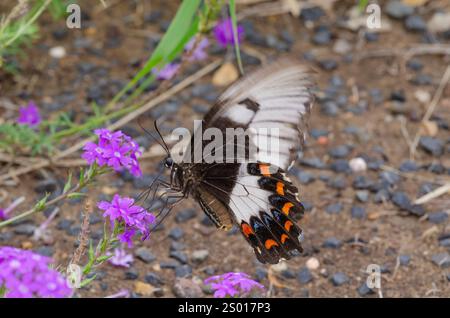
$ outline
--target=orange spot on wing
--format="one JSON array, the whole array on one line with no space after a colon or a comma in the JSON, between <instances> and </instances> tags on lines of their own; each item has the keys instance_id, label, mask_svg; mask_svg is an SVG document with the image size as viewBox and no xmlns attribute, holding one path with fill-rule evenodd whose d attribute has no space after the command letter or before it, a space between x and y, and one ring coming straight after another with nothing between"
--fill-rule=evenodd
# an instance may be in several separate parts
<instances>
[{"instance_id":1,"label":"orange spot on wing","mask_svg":"<svg viewBox=\"0 0 450 318\"><path fill-rule=\"evenodd\" d=\"M294 204L290 202L288 202L284 204L282 208L282 212L287 215L288 215L291 208L292 206L293 208Z\"/></svg>"},{"instance_id":2,"label":"orange spot on wing","mask_svg":"<svg viewBox=\"0 0 450 318\"><path fill-rule=\"evenodd\" d=\"M278 243L276 242L272 239L267 239L265 242L265 248L269 250L271 248L274 246L278 246Z\"/></svg>"},{"instance_id":3,"label":"orange spot on wing","mask_svg":"<svg viewBox=\"0 0 450 318\"><path fill-rule=\"evenodd\" d=\"M293 225L293 223L292 222L288 220L288 221L285 222L284 227L288 232L289 232L291 228Z\"/></svg>"},{"instance_id":4,"label":"orange spot on wing","mask_svg":"<svg viewBox=\"0 0 450 318\"><path fill-rule=\"evenodd\" d=\"M282 234L281 237L281 242L283 245L288 238L289 238L288 235L284 234Z\"/></svg>"},{"instance_id":5,"label":"orange spot on wing","mask_svg":"<svg viewBox=\"0 0 450 318\"><path fill-rule=\"evenodd\" d=\"M277 194L282 195L280 196L284 196L284 184L281 182L277 182L276 186L276 190Z\"/></svg>"},{"instance_id":6,"label":"orange spot on wing","mask_svg":"<svg viewBox=\"0 0 450 318\"><path fill-rule=\"evenodd\" d=\"M269 165L264 164L260 164L259 167L262 175L265 176L269 176L271 175L269 167Z\"/></svg>"},{"instance_id":7,"label":"orange spot on wing","mask_svg":"<svg viewBox=\"0 0 450 318\"><path fill-rule=\"evenodd\" d=\"M250 226L248 224L244 223L241 225L242 231L247 238L248 238L250 234L254 234L254 232Z\"/></svg>"}]
</instances>

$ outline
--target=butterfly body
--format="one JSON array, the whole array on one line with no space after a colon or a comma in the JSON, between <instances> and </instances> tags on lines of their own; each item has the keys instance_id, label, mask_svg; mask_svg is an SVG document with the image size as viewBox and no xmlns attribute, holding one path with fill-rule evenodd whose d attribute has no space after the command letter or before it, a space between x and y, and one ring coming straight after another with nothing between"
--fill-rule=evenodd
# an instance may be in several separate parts
<instances>
[{"instance_id":1,"label":"butterfly body","mask_svg":"<svg viewBox=\"0 0 450 318\"><path fill-rule=\"evenodd\" d=\"M251 131L244 139L235 138L222 140L219 147L210 152L199 161L193 160L195 151L199 149L203 155L208 146L208 142L204 140L198 143L193 138L189 145L191 152L180 162L171 162L171 187L196 200L204 212L218 228L227 230L237 225L245 239L253 249L258 260L263 263L277 263L281 258L288 259L302 250L301 244L302 232L294 220L303 214L303 207L298 198L298 190L286 175L286 170L291 166L302 143L304 134L300 126L309 112L312 102L309 75L305 67L292 60L282 60L259 70L237 82L225 91L203 120L200 132L203 133L212 128L227 136L229 128ZM279 145L278 152L274 155L270 150L269 143ZM209 157L218 156L223 159L210 162ZM232 148L233 158L227 153Z\"/></svg>"}]
</instances>

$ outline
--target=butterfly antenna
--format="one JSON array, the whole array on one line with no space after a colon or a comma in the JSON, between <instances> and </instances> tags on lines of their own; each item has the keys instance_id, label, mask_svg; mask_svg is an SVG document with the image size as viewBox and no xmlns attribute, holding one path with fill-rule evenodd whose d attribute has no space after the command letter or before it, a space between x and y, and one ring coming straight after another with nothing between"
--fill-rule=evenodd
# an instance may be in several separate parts
<instances>
[{"instance_id":1,"label":"butterfly antenna","mask_svg":"<svg viewBox=\"0 0 450 318\"><path fill-rule=\"evenodd\" d=\"M165 143L163 144L149 131L145 128L143 126L141 122L140 116L137 121L140 128L156 142L169 154L169 152L166 144ZM158 133L159 135L159 132Z\"/></svg>"},{"instance_id":2,"label":"butterfly antenna","mask_svg":"<svg viewBox=\"0 0 450 318\"><path fill-rule=\"evenodd\" d=\"M164 147L167 153L170 155L170 151L160 131L157 124L157 120L155 118L154 123L154 125L155 129L160 137L161 140L164 145Z\"/></svg>"}]
</instances>

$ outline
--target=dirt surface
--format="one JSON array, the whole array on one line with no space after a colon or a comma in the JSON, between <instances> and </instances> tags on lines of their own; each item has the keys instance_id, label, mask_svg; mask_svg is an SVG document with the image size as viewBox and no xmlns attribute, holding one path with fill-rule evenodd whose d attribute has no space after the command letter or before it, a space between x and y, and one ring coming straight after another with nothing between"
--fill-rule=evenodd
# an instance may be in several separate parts
<instances>
[{"instance_id":1,"label":"dirt surface","mask_svg":"<svg viewBox=\"0 0 450 318\"><path fill-rule=\"evenodd\" d=\"M79 291L81 297L107 296L126 288L135 296L143 296L136 287L136 282L148 282L154 286L150 297L173 297L177 276L186 276L204 289L197 296L210 297L211 293L201 282L209 276L230 271L244 271L268 287L268 297L379 297L378 290L372 293L364 288L368 264L378 264L382 269L381 292L384 297L450 297L450 261L439 265L432 261L437 254L449 252L450 224L444 214L449 211L450 199L446 194L426 203L420 208L403 209L389 198L379 203L373 202L384 193L398 198L402 192L412 201L450 179L449 141L450 89L446 84L432 119L438 128L433 138L442 143L442 153L432 155L419 144L414 160L417 170L398 174L388 171L386 167L398 169L411 155L401 123L413 138L429 103L422 103L416 98L418 90L433 97L450 59L437 55L414 56L406 62L394 56L394 50L435 41L448 45L450 36L422 31L413 31L405 27L405 19L391 19L382 9L382 17L392 25L390 30L374 36L363 31L356 32L337 26L350 9L348 2L340 2L317 21L305 22L305 14L298 18L288 13L265 17L250 15L241 21L246 33L242 44L245 71L250 71L259 63L289 53L315 68L318 87L317 100L309 121L310 133L301 159L290 172L308 211L300 223L304 231L305 254L275 266L261 265L238 231L222 232L208 224L202 211L192 200L187 200L177 207L163 223L163 229L152 233L149 241L136 243L132 252L136 258L130 270L106 264L98 269L98 277L90 286ZM67 110L76 122L82 123L85 116L92 112L89 102L105 103L137 72L154 48L177 7L176 1L141 1L145 6L137 6L130 2L121 2L105 10L89 1L80 1L85 17L82 30L66 30L64 23L45 18L41 38L25 50L26 58L18 58L19 72L15 76L0 74L2 99L20 106L31 98L38 104L44 117L49 118ZM61 204L59 214L50 225L51 237L47 242L33 240L29 231L20 231L26 224L34 228L46 219L45 215L37 215L18 225L0 230L0 244L30 248L52 256L57 264L66 265L75 249L83 205L75 202ZM178 126L191 128L193 118L199 118L223 88L210 86L212 73L141 117L147 127L162 113L167 117L161 127L165 133ZM26 201L20 208L31 206L42 194L42 189L59 189L67 176L67 169L49 168L22 176L10 185L1 186L2 202L9 202L19 196L26 196ZM145 189L145 182L136 182L123 175L104 176L88 193L92 201L107 198L119 190L122 195L136 195ZM436 10L450 11L444 0L415 9L416 14L427 22ZM208 60L190 66L188 72L193 73L209 62L224 56L232 59L233 51L220 51L212 43ZM135 121L123 128L147 147L152 143ZM142 167L149 181L158 168L160 158L141 160ZM348 171L348 160L363 157L369 166L366 172ZM64 46L68 55L60 60L52 59L47 51L54 46ZM156 257L147 264L136 257L136 250L144 246ZM92 219L91 231L93 239L101 237L102 225L98 216ZM331 38L320 45L313 40L322 26ZM387 49L389 56L358 58L379 49ZM207 258L199 263L192 261L197 250L207 250ZM348 53L336 53L336 43L343 41L349 46ZM0 106L0 116L5 119L15 118L15 113ZM304 160L314 158L325 164L319 168L309 167ZM304 269L311 258L318 259L319 269ZM418 76L428 75L429 82L414 83ZM330 206L341 203L343 208L330 214ZM160 284L147 277L151 272L161 279ZM1 163L0 170L3 175L11 168ZM411 61L423 66L415 71ZM335 172L336 162L345 172ZM69 140L62 147L68 147L77 140ZM237 12L244 12L248 7L241 6ZM438 211L444 216L436 217Z\"/></svg>"}]
</instances>

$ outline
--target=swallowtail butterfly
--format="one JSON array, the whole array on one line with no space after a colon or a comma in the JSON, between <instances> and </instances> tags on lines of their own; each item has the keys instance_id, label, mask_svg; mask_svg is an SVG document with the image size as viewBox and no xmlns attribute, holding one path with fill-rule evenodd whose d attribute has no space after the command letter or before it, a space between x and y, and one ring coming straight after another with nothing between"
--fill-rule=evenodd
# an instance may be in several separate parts
<instances>
[{"instance_id":1,"label":"swallowtail butterfly","mask_svg":"<svg viewBox=\"0 0 450 318\"><path fill-rule=\"evenodd\" d=\"M203 120L201 129L215 128L224 133L227 128L239 128L256 130L257 134L263 129L279 131L277 136L266 135L268 141L278 142L279 153L275 156L267 151L266 146L257 143L254 155L250 161L248 149L253 139L247 138L244 144L238 145L236 139L231 146L236 150L240 147L245 147L245 158L237 158L231 162L209 162L204 158L199 162L184 160L177 162L169 155L163 163L171 172L170 184L166 184L174 193L178 193L181 198L192 197L197 201L206 214L218 228L229 230L234 225L238 226L246 241L250 244L260 262L275 264L282 258L289 259L298 252L302 252L302 229L297 225L295 220L304 213L304 209L298 197L298 190L286 175L286 171L292 165L303 142L306 118L312 106L313 98L311 91L312 83L310 73L306 67L291 59L283 59L261 68L237 81L222 94ZM207 146L204 141L196 144L192 138L189 145L192 154L198 146L203 149ZM227 148L225 139L222 148Z\"/></svg>"}]
</instances>

